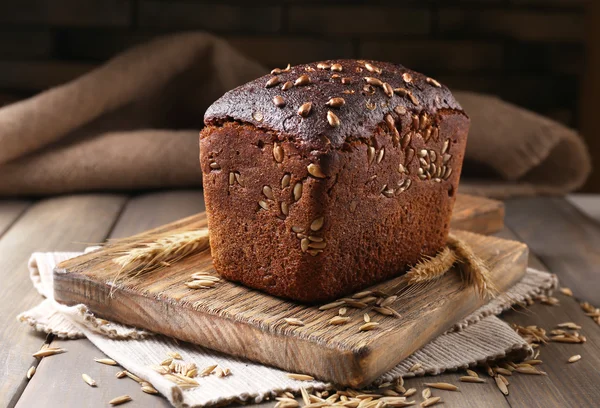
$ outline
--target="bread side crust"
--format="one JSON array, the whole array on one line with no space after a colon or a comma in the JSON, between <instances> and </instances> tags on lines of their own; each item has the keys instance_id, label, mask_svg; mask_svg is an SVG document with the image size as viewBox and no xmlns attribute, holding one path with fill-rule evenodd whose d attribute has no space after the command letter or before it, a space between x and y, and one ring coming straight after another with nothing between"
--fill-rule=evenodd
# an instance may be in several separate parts
<instances>
[{"instance_id":1,"label":"bread side crust","mask_svg":"<svg viewBox=\"0 0 600 408\"><path fill-rule=\"evenodd\" d=\"M418 111L396 117L395 124L400 139L386 121L382 122L367 140L350 142L336 149L311 150L310 146L286 138L277 132L258 129L253 125L231 121L204 128L200 137L200 154L214 263L218 272L226 278L275 295L305 302L317 302L331 300L401 273L425 255L433 255L444 245L461 169L469 122L462 112L443 110L432 116L421 117ZM428 126L435 126L438 130L425 139ZM302 195L294 194L294 186L302 184ZM403 144L408 133L411 141ZM440 166L446 169L440 175Z\"/></svg>"}]
</instances>

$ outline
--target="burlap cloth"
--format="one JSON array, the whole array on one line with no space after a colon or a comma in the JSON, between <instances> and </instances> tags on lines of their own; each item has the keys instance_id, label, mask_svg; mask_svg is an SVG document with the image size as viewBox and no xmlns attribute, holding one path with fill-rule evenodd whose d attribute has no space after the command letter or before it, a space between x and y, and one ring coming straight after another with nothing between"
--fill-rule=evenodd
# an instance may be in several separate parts
<instances>
[{"instance_id":1,"label":"burlap cloth","mask_svg":"<svg viewBox=\"0 0 600 408\"><path fill-rule=\"evenodd\" d=\"M43 332L52 333L62 338L77 338L86 337L106 354L115 360L123 367L149 382L176 407L200 407L237 401L261 402L265 397L274 396L283 391L299 392L301 386L321 390L331 386L320 381L302 382L289 379L284 371L222 354L190 344L176 342L170 338L114 323L102 324L92 315L84 305L69 307L56 303L53 299L52 270L56 264L80 253L34 253L29 261L30 276L35 287L46 299L32 309L19 315L18 319ZM549 294L557 285L557 278L549 273L528 269L524 278L509 290L479 309L447 332L435 339L375 381L375 385L401 377L429 374L438 374L448 370L455 370L498 359L509 355L513 358L529 358L532 353L531 347L505 323L495 316L515 304L541 294ZM199 378L200 386L194 389L184 391L151 369L150 365L159 365L169 351L179 352L186 363L194 362L200 369L215 364L231 370L231 376L220 378L214 375ZM423 367L414 373L408 370L417 362ZM111 384L102 384L104 388Z\"/></svg>"},{"instance_id":2,"label":"burlap cloth","mask_svg":"<svg viewBox=\"0 0 600 408\"><path fill-rule=\"evenodd\" d=\"M203 33L188 33L166 37L132 49L116 57L101 67L69 83L0 109L0 195L42 195L91 190L124 190L169 187L198 186L202 182L198 162L197 136L207 106L229 89L267 73L267 69L243 57L222 40ZM585 145L575 132L551 120L489 96L463 92L454 93L473 121L466 154L467 161L483 164L490 172L466 166L465 177L481 178L484 173L494 175L473 184L462 182L461 191L501 197L518 194L563 193L581 186L590 171L590 160Z\"/></svg>"}]
</instances>

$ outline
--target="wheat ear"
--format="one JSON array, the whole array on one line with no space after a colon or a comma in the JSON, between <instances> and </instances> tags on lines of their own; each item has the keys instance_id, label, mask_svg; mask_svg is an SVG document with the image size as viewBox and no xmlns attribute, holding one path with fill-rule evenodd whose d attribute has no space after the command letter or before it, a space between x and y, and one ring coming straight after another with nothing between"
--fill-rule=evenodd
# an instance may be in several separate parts
<instances>
[{"instance_id":1,"label":"wheat ear","mask_svg":"<svg viewBox=\"0 0 600 408\"><path fill-rule=\"evenodd\" d=\"M409 285L436 280L443 276L453 265L457 261L457 257L455 253L447 247L432 257L427 257L417 263L404 277Z\"/></svg>"},{"instance_id":2,"label":"wheat ear","mask_svg":"<svg viewBox=\"0 0 600 408\"><path fill-rule=\"evenodd\" d=\"M120 277L132 278L143 272L163 266L167 266L172 262L174 262L188 255L206 250L209 246L209 236L207 227L199 230L188 231L162 237L150 242L141 243L136 247L129 249L112 261L121 266L113 281L116 283Z\"/></svg>"},{"instance_id":3,"label":"wheat ear","mask_svg":"<svg viewBox=\"0 0 600 408\"><path fill-rule=\"evenodd\" d=\"M490 277L490 272L484 261L475 254L468 244L458 238L454 234L449 234L447 241L448 245L457 256L462 265L461 269L465 283L468 285L474 285L481 297L495 297L498 291Z\"/></svg>"}]
</instances>

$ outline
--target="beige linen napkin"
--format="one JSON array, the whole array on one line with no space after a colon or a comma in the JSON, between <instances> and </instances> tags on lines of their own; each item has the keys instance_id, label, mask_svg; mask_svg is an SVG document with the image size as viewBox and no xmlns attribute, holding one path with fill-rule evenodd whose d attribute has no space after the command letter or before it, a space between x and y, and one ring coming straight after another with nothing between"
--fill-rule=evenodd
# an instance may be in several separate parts
<instances>
[{"instance_id":1,"label":"beige linen napkin","mask_svg":"<svg viewBox=\"0 0 600 408\"><path fill-rule=\"evenodd\" d=\"M0 196L19 195L42 195L95 190L123 190L201 185L201 175L198 163L197 133L202 126L204 110L227 90L267 73L267 69L242 56L224 41L206 33L185 33L165 37L134 48L117 56L102 66L77 79L20 102L0 108ZM541 193L566 193L582 185L590 171L590 158L583 142L577 133L551 120L490 96L463 92L454 93L473 121L467 148L466 161L480 163L497 175L492 181L477 169L466 168L465 177L481 179L475 184L461 183L461 191L500 197Z\"/></svg>"},{"instance_id":2,"label":"beige linen napkin","mask_svg":"<svg viewBox=\"0 0 600 408\"><path fill-rule=\"evenodd\" d=\"M104 324L93 316L84 305L69 307L59 304L53 300L52 271L57 263L80 254L55 252L51 253L34 253L29 261L30 276L35 287L46 299L34 308L19 315L18 319L45 333L52 333L62 338L77 338L86 337L107 355L119 362L121 366L150 382L176 407L201 407L238 401L260 402L267 397L272 397L283 391L299 392L300 387L313 387L318 390L327 388L331 385L319 381L301 382L289 379L284 371L242 359L229 356L194 345L115 323ZM529 268L524 278L506 293L491 301L405 360L393 369L376 380L376 384L402 377L429 374L438 374L448 370L454 370L501 358L509 354L524 358L530 356L532 351L528 344L505 323L495 316L515 304L542 293L548 293L558 286L556 276ZM170 350L181 353L184 362L193 362L200 368L215 364L231 370L231 376L221 378L214 375L200 378L200 386L190 390L182 390L148 367L160 364ZM409 372L410 368L418 362L423 366L418 372Z\"/></svg>"}]
</instances>

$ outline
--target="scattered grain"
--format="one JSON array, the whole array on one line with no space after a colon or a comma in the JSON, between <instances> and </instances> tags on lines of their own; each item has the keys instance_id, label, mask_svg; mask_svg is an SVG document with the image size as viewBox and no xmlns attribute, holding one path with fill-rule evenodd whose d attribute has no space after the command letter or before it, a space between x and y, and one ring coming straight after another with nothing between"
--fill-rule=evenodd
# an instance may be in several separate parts
<instances>
[{"instance_id":1,"label":"scattered grain","mask_svg":"<svg viewBox=\"0 0 600 408\"><path fill-rule=\"evenodd\" d=\"M468 369L466 371L469 376L475 377L479 377L478 373L472 370Z\"/></svg>"},{"instance_id":2,"label":"scattered grain","mask_svg":"<svg viewBox=\"0 0 600 408\"><path fill-rule=\"evenodd\" d=\"M200 373L200 376L204 377L209 375L214 371L217 366L217 364L216 364L205 367Z\"/></svg>"},{"instance_id":3,"label":"scattered grain","mask_svg":"<svg viewBox=\"0 0 600 408\"><path fill-rule=\"evenodd\" d=\"M345 302L343 301L335 301L321 306L320 305L319 310L323 311L339 307L340 306L344 305Z\"/></svg>"},{"instance_id":4,"label":"scattered grain","mask_svg":"<svg viewBox=\"0 0 600 408\"><path fill-rule=\"evenodd\" d=\"M187 282L185 284L186 286L191 289L206 289L214 286L215 282L210 281L206 281L194 280L195 281ZM260 206L264 208L262 205Z\"/></svg>"},{"instance_id":5,"label":"scattered grain","mask_svg":"<svg viewBox=\"0 0 600 408\"><path fill-rule=\"evenodd\" d=\"M560 290L561 293L567 296L573 296L573 293L571 289L566 287L561 287Z\"/></svg>"},{"instance_id":6,"label":"scattered grain","mask_svg":"<svg viewBox=\"0 0 600 408\"><path fill-rule=\"evenodd\" d=\"M575 355L571 356L568 360L569 363L573 363L579 361L581 359L581 355Z\"/></svg>"},{"instance_id":7,"label":"scattered grain","mask_svg":"<svg viewBox=\"0 0 600 408\"><path fill-rule=\"evenodd\" d=\"M133 400L132 399L129 395L123 395L118 397L117 397L109 401L109 404L114 405L120 405Z\"/></svg>"},{"instance_id":8,"label":"scattered grain","mask_svg":"<svg viewBox=\"0 0 600 408\"><path fill-rule=\"evenodd\" d=\"M498 374L509 376L512 376L512 372L509 370L504 368L498 367L494 367L494 372Z\"/></svg>"},{"instance_id":9,"label":"scattered grain","mask_svg":"<svg viewBox=\"0 0 600 408\"><path fill-rule=\"evenodd\" d=\"M487 382L483 379L478 377L472 376L462 376L458 379L462 382L477 383L484 383Z\"/></svg>"},{"instance_id":10,"label":"scattered grain","mask_svg":"<svg viewBox=\"0 0 600 408\"><path fill-rule=\"evenodd\" d=\"M379 323L375 322L369 322L360 326L359 329L360 332L365 331L370 331L376 329L379 325Z\"/></svg>"},{"instance_id":11,"label":"scattered grain","mask_svg":"<svg viewBox=\"0 0 600 408\"><path fill-rule=\"evenodd\" d=\"M26 374L26 378L29 380L30 379L34 376L36 371L36 367L34 366L33 366L29 368Z\"/></svg>"},{"instance_id":12,"label":"scattered grain","mask_svg":"<svg viewBox=\"0 0 600 408\"><path fill-rule=\"evenodd\" d=\"M544 372L536 369L537 368L531 367L518 367L514 370L516 371L523 374L538 375L548 375Z\"/></svg>"},{"instance_id":13,"label":"scattered grain","mask_svg":"<svg viewBox=\"0 0 600 408\"><path fill-rule=\"evenodd\" d=\"M336 316L331 319L330 319L329 323L333 325L342 325L347 323L350 319L349 317L337 316Z\"/></svg>"},{"instance_id":14,"label":"scattered grain","mask_svg":"<svg viewBox=\"0 0 600 408\"><path fill-rule=\"evenodd\" d=\"M441 401L441 397L431 397L426 399L419 405L422 407L429 407L434 405Z\"/></svg>"},{"instance_id":15,"label":"scattered grain","mask_svg":"<svg viewBox=\"0 0 600 408\"><path fill-rule=\"evenodd\" d=\"M350 307L361 309L368 307L368 304L361 301L359 301L351 299L344 298L345 304Z\"/></svg>"},{"instance_id":16,"label":"scattered grain","mask_svg":"<svg viewBox=\"0 0 600 408\"><path fill-rule=\"evenodd\" d=\"M108 358L95 358L94 361L95 361L102 364L114 366L118 365L118 364L115 360Z\"/></svg>"},{"instance_id":17,"label":"scattered grain","mask_svg":"<svg viewBox=\"0 0 600 408\"><path fill-rule=\"evenodd\" d=\"M145 385L141 387L141 389L144 393L151 394L158 394L158 392L153 386L149 385Z\"/></svg>"},{"instance_id":18,"label":"scattered grain","mask_svg":"<svg viewBox=\"0 0 600 408\"><path fill-rule=\"evenodd\" d=\"M557 327L570 329L573 330L581 330L582 327L579 325L573 322L565 322L557 325Z\"/></svg>"},{"instance_id":19,"label":"scattered grain","mask_svg":"<svg viewBox=\"0 0 600 408\"><path fill-rule=\"evenodd\" d=\"M314 377L310 376L311 375L292 373L288 373L287 376L288 378L300 381L313 381L314 379Z\"/></svg>"},{"instance_id":20,"label":"scattered grain","mask_svg":"<svg viewBox=\"0 0 600 408\"><path fill-rule=\"evenodd\" d=\"M381 302L380 306L382 307L386 307L390 305L398 298L396 295L393 295L386 298Z\"/></svg>"},{"instance_id":21,"label":"scattered grain","mask_svg":"<svg viewBox=\"0 0 600 408\"><path fill-rule=\"evenodd\" d=\"M507 386L503 380L501 375L499 375L494 378L497 386L504 395L508 395L509 393Z\"/></svg>"},{"instance_id":22,"label":"scattered grain","mask_svg":"<svg viewBox=\"0 0 600 408\"><path fill-rule=\"evenodd\" d=\"M48 357L53 355L60 354L66 352L66 350L61 348L46 347L41 349L35 353L33 353L33 357L38 358Z\"/></svg>"},{"instance_id":23,"label":"scattered grain","mask_svg":"<svg viewBox=\"0 0 600 408\"><path fill-rule=\"evenodd\" d=\"M376 313L387 316L392 316L396 315L395 311L387 307L374 307L373 309Z\"/></svg>"},{"instance_id":24,"label":"scattered grain","mask_svg":"<svg viewBox=\"0 0 600 408\"><path fill-rule=\"evenodd\" d=\"M442 382L438 382L434 383L424 383L425 386L436 389L451 391L457 391L460 389L456 386L448 383Z\"/></svg>"},{"instance_id":25,"label":"scattered grain","mask_svg":"<svg viewBox=\"0 0 600 408\"><path fill-rule=\"evenodd\" d=\"M302 320L295 318L284 318L283 320L288 324L294 326L304 326L305 324Z\"/></svg>"}]
</instances>

